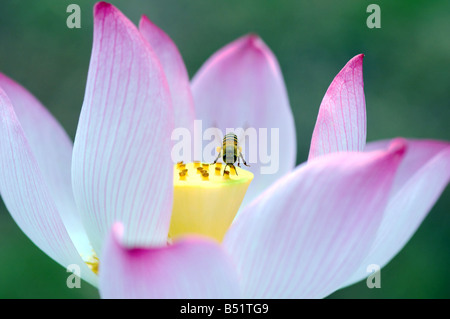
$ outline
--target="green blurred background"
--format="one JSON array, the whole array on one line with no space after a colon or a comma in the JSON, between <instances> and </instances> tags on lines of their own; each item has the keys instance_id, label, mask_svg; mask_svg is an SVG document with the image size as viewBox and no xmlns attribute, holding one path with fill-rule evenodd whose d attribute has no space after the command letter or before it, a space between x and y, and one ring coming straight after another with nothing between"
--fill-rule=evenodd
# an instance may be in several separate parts
<instances>
[{"instance_id":1,"label":"green blurred background","mask_svg":"<svg viewBox=\"0 0 450 319\"><path fill-rule=\"evenodd\" d=\"M368 117L368 141L399 136L450 140L450 1L306 1L279 1L201 0L179 1L171 0L119 1L111 1L137 25L141 14L145 14L168 33L178 45L191 77L211 54L224 45L246 33L253 32L259 34L277 56L282 69L296 123L298 144L298 164L306 160L311 136L322 97L334 77L350 58L359 53L365 53L364 68L365 91ZM0 2L0 70L25 86L46 105L73 139L83 99L92 42L92 8L95 1L12 0ZM450 187L448 187L414 236L405 247L381 272L382 289L368 289L364 281L335 293L329 298L450 298ZM66 284L67 272L36 247L15 224L1 202L0 207L0 298L99 298L97 290L83 281L81 289L67 289ZM81 29L67 29L66 24L66 8L71 2L81 6ZM381 6L381 29L368 29L366 8L371 2Z\"/></svg>"}]
</instances>

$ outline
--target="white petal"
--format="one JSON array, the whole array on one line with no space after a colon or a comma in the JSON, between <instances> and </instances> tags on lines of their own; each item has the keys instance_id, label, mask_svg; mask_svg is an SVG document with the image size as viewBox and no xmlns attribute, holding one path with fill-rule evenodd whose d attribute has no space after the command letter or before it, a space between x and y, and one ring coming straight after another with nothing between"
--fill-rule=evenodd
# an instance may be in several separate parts
<instances>
[{"instance_id":1,"label":"white petal","mask_svg":"<svg viewBox=\"0 0 450 319\"><path fill-rule=\"evenodd\" d=\"M375 264L381 267L385 266L406 244L416 231L450 181L450 143L428 140L408 140L408 149L396 175L388 204L384 212L383 219L372 247L368 251L367 256L353 276L348 280L344 286L354 283L368 276L367 265ZM367 150L382 149L391 141L381 141L367 144Z\"/></svg>"},{"instance_id":2,"label":"white petal","mask_svg":"<svg viewBox=\"0 0 450 319\"><path fill-rule=\"evenodd\" d=\"M94 38L85 96L74 145L72 171L74 195L89 236L97 253L101 254L102 243L114 222L121 221L126 229L126 244L131 245L166 244L171 213L173 190L173 164L171 160L171 135L173 128L173 116L169 88L160 64L149 46L137 29L122 13L110 4L99 2L94 9Z\"/></svg>"},{"instance_id":3,"label":"white petal","mask_svg":"<svg viewBox=\"0 0 450 319\"><path fill-rule=\"evenodd\" d=\"M49 190L19 122L15 114L10 101L4 91L0 89L0 147L0 191L5 204L15 221L22 230L39 248L64 267L75 263L81 268L81 276L89 282L95 285L97 280L95 275L82 260L77 250L73 244L65 228Z\"/></svg>"},{"instance_id":4,"label":"white petal","mask_svg":"<svg viewBox=\"0 0 450 319\"><path fill-rule=\"evenodd\" d=\"M282 75L276 57L262 40L257 35L247 35L225 46L208 59L192 80L192 91L195 103L196 119L201 119L204 130L211 127L217 127L225 135L227 128L234 129L238 128L253 131L257 140L245 140L242 133L237 132L238 138L243 147L244 157L251 167L244 167L254 173L254 179L250 185L243 202L242 206L249 202L280 177L293 169L295 165L296 155L296 137L294 121Z\"/></svg>"},{"instance_id":5,"label":"white petal","mask_svg":"<svg viewBox=\"0 0 450 319\"><path fill-rule=\"evenodd\" d=\"M345 151L363 151L366 141L366 115L362 66L363 64L363 55L361 54L351 59L344 67L334 79L328 89L321 103L317 120L312 137L310 150L309 159L334 152Z\"/></svg>"},{"instance_id":6,"label":"white petal","mask_svg":"<svg viewBox=\"0 0 450 319\"><path fill-rule=\"evenodd\" d=\"M22 127L31 150L36 160L43 178L67 230L78 251L84 256L88 256L92 254L92 248L84 228L81 222L73 196L71 177L71 168L72 150L73 146L71 141L62 127L40 102L23 87L8 77L0 73L0 86L8 96L13 106L18 119Z\"/></svg>"},{"instance_id":7,"label":"white petal","mask_svg":"<svg viewBox=\"0 0 450 319\"><path fill-rule=\"evenodd\" d=\"M142 16L139 26L139 30L150 45L157 56L164 70L170 89L175 117L175 128L181 127L188 128L192 132L195 114L194 105L188 74L181 55L172 39L162 30L152 22L145 16Z\"/></svg>"},{"instance_id":8,"label":"white petal","mask_svg":"<svg viewBox=\"0 0 450 319\"><path fill-rule=\"evenodd\" d=\"M121 224L115 225L107 243L100 266L100 293L103 298L196 298L239 298L238 278L234 266L227 255L219 244L206 238L188 237L175 242L168 246L132 249L127 249L121 245Z\"/></svg>"},{"instance_id":9,"label":"white petal","mask_svg":"<svg viewBox=\"0 0 450 319\"><path fill-rule=\"evenodd\" d=\"M310 161L280 180L257 198L236 218L224 240L224 244L237 265L243 288L244 298L323 298L337 289L354 271L366 255L367 250L371 245L381 221L383 212L397 167L404 153L404 144L400 141L387 152L357 153L336 153Z\"/></svg>"}]
</instances>

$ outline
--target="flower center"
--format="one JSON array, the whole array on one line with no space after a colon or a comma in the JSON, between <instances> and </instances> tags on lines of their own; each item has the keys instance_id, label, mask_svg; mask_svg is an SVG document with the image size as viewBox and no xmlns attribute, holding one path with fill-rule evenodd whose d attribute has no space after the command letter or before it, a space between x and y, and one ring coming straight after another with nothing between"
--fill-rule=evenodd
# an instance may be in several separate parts
<instances>
[{"instance_id":1,"label":"flower center","mask_svg":"<svg viewBox=\"0 0 450 319\"><path fill-rule=\"evenodd\" d=\"M184 164L180 163L176 164L174 168L174 195L171 222L169 232L169 238L173 239L182 235L189 234L200 234L208 236L221 241L232 222L241 204L250 183L254 175L250 172L234 166L225 167L223 163L207 164L197 162Z\"/></svg>"},{"instance_id":2,"label":"flower center","mask_svg":"<svg viewBox=\"0 0 450 319\"><path fill-rule=\"evenodd\" d=\"M197 162L185 164L179 163L174 166L174 195L171 222L169 232L169 240L188 234L201 234L215 239L221 242L239 209L248 187L254 176L250 172L232 165L225 168L225 164L217 163L213 165ZM94 251L85 262L92 271L98 275L99 259Z\"/></svg>"}]
</instances>

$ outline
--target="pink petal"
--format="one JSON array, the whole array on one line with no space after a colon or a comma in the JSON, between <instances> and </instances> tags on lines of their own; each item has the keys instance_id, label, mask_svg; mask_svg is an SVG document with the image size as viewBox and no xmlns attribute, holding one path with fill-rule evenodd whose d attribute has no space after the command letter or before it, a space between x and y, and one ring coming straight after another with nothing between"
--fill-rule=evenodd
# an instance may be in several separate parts
<instances>
[{"instance_id":1,"label":"pink petal","mask_svg":"<svg viewBox=\"0 0 450 319\"><path fill-rule=\"evenodd\" d=\"M400 139L387 152L357 153L341 153L319 158L302 165L293 172L281 179L248 206L237 218L224 239L224 244L236 263L242 283L244 298L322 298L339 288L360 264L372 242L382 218L382 214L397 167L403 156L405 146Z\"/></svg>"},{"instance_id":2,"label":"pink petal","mask_svg":"<svg viewBox=\"0 0 450 319\"><path fill-rule=\"evenodd\" d=\"M116 224L108 241L101 259L100 270L100 293L103 298L234 298L239 297L238 279L232 264L220 246L214 242L206 239L191 237L176 242L170 246L141 249L126 249L120 243L122 228L120 224Z\"/></svg>"},{"instance_id":3,"label":"pink petal","mask_svg":"<svg viewBox=\"0 0 450 319\"><path fill-rule=\"evenodd\" d=\"M176 114L175 121L175 127L182 127L189 128L192 132L195 114L194 113L194 105L187 71L182 58L175 44L168 35L154 24L144 15L140 21L139 28L142 35L148 42L159 59L162 66L170 88L171 95L174 112Z\"/></svg>"},{"instance_id":4,"label":"pink petal","mask_svg":"<svg viewBox=\"0 0 450 319\"><path fill-rule=\"evenodd\" d=\"M268 154L274 155L271 163L261 157L261 135L256 142L246 142L244 149L244 157L251 167L245 167L256 175L247 192L244 203L248 202L256 196L281 176L292 170L295 165L296 155L296 139L294 121L282 75L276 58L263 41L257 35L247 35L229 44L217 52L205 63L192 80L192 89L196 110L196 118L203 120L202 125L204 130L210 127L217 127L225 134L227 128L255 129L255 134L259 134L259 129L267 129L268 142ZM279 129L279 138L271 145L271 129ZM256 145L257 151L252 158L250 148ZM242 134L237 134L241 144L245 142Z\"/></svg>"},{"instance_id":5,"label":"pink petal","mask_svg":"<svg viewBox=\"0 0 450 319\"><path fill-rule=\"evenodd\" d=\"M416 231L450 181L450 143L430 140L408 140L408 149L396 175L388 204L384 212L383 219L375 240L365 259L356 273L347 281L346 285L356 282L368 276L367 265L376 264L383 268L406 244ZM367 149L371 150L384 148L390 141L380 141L367 144Z\"/></svg>"},{"instance_id":6,"label":"pink petal","mask_svg":"<svg viewBox=\"0 0 450 319\"><path fill-rule=\"evenodd\" d=\"M352 58L338 74L334 79L327 91L321 103L318 116L313 134L310 148L309 159L334 152L347 151L363 151L366 141L366 116L362 65L363 63L363 53Z\"/></svg>"},{"instance_id":7,"label":"pink petal","mask_svg":"<svg viewBox=\"0 0 450 319\"><path fill-rule=\"evenodd\" d=\"M173 166L170 155L171 149L170 137L173 129L173 116L168 85L158 59L137 29L120 11L110 4L100 2L94 8L94 40L85 96L74 145L72 171L74 195L88 233L96 252L100 253L103 241L114 221L120 221L125 225L126 233L125 241L128 245L161 244L166 243L171 211L173 192Z\"/></svg>"},{"instance_id":8,"label":"pink petal","mask_svg":"<svg viewBox=\"0 0 450 319\"><path fill-rule=\"evenodd\" d=\"M42 174L38 162L34 156L21 125L16 116L11 103L4 91L0 88L0 192L7 208L15 221L25 234L43 251L60 264L65 267L71 264L78 264L84 279L95 285L96 277L82 260L66 230L50 191Z\"/></svg>"},{"instance_id":9,"label":"pink petal","mask_svg":"<svg viewBox=\"0 0 450 319\"><path fill-rule=\"evenodd\" d=\"M36 160L43 178L48 188L50 194L60 214L66 228L75 245L80 253L87 256L92 253L92 248L77 211L73 196L71 178L72 142L62 127L56 120L36 98L20 85L5 75L0 73L0 86L8 96L14 108L14 111L22 127L32 153Z\"/></svg>"}]
</instances>

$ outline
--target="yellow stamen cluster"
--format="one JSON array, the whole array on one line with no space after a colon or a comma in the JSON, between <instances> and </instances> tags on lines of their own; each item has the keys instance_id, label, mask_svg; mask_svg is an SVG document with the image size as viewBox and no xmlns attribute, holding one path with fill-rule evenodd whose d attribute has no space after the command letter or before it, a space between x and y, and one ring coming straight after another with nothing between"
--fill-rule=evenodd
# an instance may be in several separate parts
<instances>
[{"instance_id":1,"label":"yellow stamen cluster","mask_svg":"<svg viewBox=\"0 0 450 319\"><path fill-rule=\"evenodd\" d=\"M177 163L174 168L174 197L171 223L169 233L171 239L188 234L201 234L214 238L219 241L221 241L232 222L245 195L247 189L253 177L252 173L243 169L229 166L224 172L222 163L211 164L195 162L193 163Z\"/></svg>"},{"instance_id":2,"label":"yellow stamen cluster","mask_svg":"<svg viewBox=\"0 0 450 319\"><path fill-rule=\"evenodd\" d=\"M85 262L90 269L96 274L98 275L99 265L99 259L95 253L95 251L88 261L85 261Z\"/></svg>"}]
</instances>

